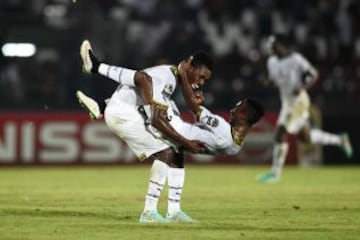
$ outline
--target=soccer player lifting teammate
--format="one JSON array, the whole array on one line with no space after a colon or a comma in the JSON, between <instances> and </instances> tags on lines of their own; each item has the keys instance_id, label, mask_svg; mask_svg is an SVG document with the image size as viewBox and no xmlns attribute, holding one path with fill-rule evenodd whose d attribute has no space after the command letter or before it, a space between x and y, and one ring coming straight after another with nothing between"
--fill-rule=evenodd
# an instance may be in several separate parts
<instances>
[{"instance_id":1,"label":"soccer player lifting teammate","mask_svg":"<svg viewBox=\"0 0 360 240\"><path fill-rule=\"evenodd\" d=\"M319 129L312 128L309 124L309 119L310 99L307 90L311 88L318 78L318 73L308 60L304 58L301 54L292 50L287 36L279 34L270 37L269 45L273 54L267 59L267 77L264 82L268 85L270 84L274 85L279 89L281 102L281 109L279 117L277 121L277 127L275 135L275 144L273 150L272 166L270 171L259 176L258 181L266 183L270 183L279 181L281 176L282 170L288 152L289 146L287 140L287 134L296 134L297 138L302 141L307 143L338 146L343 149L347 157L351 157L353 152L349 138L346 133L340 134L332 134Z\"/></svg>"},{"instance_id":2,"label":"soccer player lifting teammate","mask_svg":"<svg viewBox=\"0 0 360 240\"><path fill-rule=\"evenodd\" d=\"M263 111L262 106L255 101L246 99L238 103L231 113L231 120L230 124L220 117L213 114L205 108L200 106L203 100L203 96L199 90L194 93L194 89L198 89L211 76L212 62L208 56L201 53L192 55L188 61L184 61L177 67L169 65L162 65L146 69L140 72L100 63L93 54L89 42L85 41L82 45L81 52L85 72L98 73L118 82L119 86L111 98L105 110L105 120L110 129L126 142L140 159L149 158L154 160L151 172L150 181L144 211L140 218L140 222L161 222L165 220L192 222L191 218L180 209L180 199L185 176L182 147L194 152L208 152L220 154L235 154L240 150L246 134L250 127L262 117ZM199 121L202 127L184 122L180 117L175 104L169 100L178 80L181 85L185 98L192 111L197 114ZM156 209L158 199L167 178L169 187L168 210L167 218L163 219ZM79 91L77 95L80 102L88 109L92 116L98 117L101 113L96 102ZM198 148L186 146L188 140ZM206 149L202 148L201 142L205 143ZM167 128L174 130L169 135ZM164 121L160 125L156 121ZM138 78L139 72L142 77ZM171 150L176 148L176 152Z\"/></svg>"}]
</instances>

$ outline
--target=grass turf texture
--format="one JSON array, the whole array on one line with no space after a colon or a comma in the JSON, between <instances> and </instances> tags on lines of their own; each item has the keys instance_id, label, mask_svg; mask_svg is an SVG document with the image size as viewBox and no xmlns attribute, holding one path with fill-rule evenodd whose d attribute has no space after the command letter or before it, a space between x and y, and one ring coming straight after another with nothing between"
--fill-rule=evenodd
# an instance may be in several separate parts
<instances>
[{"instance_id":1,"label":"grass turf texture","mask_svg":"<svg viewBox=\"0 0 360 240\"><path fill-rule=\"evenodd\" d=\"M284 173L283 181L277 184L266 185L255 182L255 176L265 170L264 168L237 166L188 166L186 184L183 194L183 209L191 216L199 220L199 224L168 224L162 225L138 223L138 218L143 206L150 166L118 167L110 167L62 168L58 167L44 168L0 168L0 239L102 239L217 239L360 239L360 167L340 167L309 169L287 168ZM167 200L165 190L160 201L159 211L164 214L166 210Z\"/></svg>"}]
</instances>

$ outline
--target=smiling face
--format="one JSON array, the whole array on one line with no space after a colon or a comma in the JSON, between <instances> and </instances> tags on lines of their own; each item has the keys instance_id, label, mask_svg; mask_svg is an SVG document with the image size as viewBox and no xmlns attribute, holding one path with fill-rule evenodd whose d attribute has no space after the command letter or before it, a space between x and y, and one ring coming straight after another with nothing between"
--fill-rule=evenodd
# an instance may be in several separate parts
<instances>
[{"instance_id":1,"label":"smiling face","mask_svg":"<svg viewBox=\"0 0 360 240\"><path fill-rule=\"evenodd\" d=\"M208 81L210 78L212 73L210 69L209 69L204 65L203 65L199 67L194 67L190 68L188 74L189 78L189 82L193 89L194 90L200 90L207 80Z\"/></svg>"}]
</instances>

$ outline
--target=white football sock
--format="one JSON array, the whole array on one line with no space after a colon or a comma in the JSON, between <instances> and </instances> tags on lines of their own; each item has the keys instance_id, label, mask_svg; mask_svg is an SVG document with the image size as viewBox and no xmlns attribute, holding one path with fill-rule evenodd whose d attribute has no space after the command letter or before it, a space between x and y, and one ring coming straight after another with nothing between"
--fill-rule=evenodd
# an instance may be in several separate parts
<instances>
[{"instance_id":1,"label":"white football sock","mask_svg":"<svg viewBox=\"0 0 360 240\"><path fill-rule=\"evenodd\" d=\"M99 74L100 74L113 80L123 85L125 85L135 87L134 76L136 72L135 70L128 69L123 67L111 66L107 64L101 63L98 70Z\"/></svg>"},{"instance_id":2,"label":"white football sock","mask_svg":"<svg viewBox=\"0 0 360 240\"><path fill-rule=\"evenodd\" d=\"M283 166L285 162L289 147L289 144L286 142L282 142L284 143L276 143L273 149L273 156L271 172L279 176L281 175Z\"/></svg>"},{"instance_id":3,"label":"white football sock","mask_svg":"<svg viewBox=\"0 0 360 240\"><path fill-rule=\"evenodd\" d=\"M342 144L342 138L339 136L338 135L326 132L319 129L311 129L310 131L310 135L311 143L325 145L336 145L338 146Z\"/></svg>"},{"instance_id":4,"label":"white football sock","mask_svg":"<svg viewBox=\"0 0 360 240\"><path fill-rule=\"evenodd\" d=\"M168 175L168 184L169 188L168 195L168 214L171 215L175 214L176 212L180 211L180 204L182 191L184 184L185 176L185 172L184 168L169 168Z\"/></svg>"},{"instance_id":5,"label":"white football sock","mask_svg":"<svg viewBox=\"0 0 360 240\"><path fill-rule=\"evenodd\" d=\"M165 184L168 173L169 166L165 163L161 161L157 160L155 160L152 165L150 176L149 184L147 194L145 200L145 204L144 211L158 210L157 209L157 204L162 191Z\"/></svg>"}]
</instances>

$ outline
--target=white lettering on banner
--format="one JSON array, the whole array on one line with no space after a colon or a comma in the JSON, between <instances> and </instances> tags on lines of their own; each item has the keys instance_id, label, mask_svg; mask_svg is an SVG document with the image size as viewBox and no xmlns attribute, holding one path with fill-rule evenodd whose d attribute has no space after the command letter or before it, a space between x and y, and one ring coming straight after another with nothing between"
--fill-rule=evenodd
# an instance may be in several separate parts
<instances>
[{"instance_id":1,"label":"white lettering on banner","mask_svg":"<svg viewBox=\"0 0 360 240\"><path fill-rule=\"evenodd\" d=\"M111 132L103 122L89 122L81 126L78 122L66 121L62 122L58 121L54 122L49 121L44 123L24 122L6 122L3 124L2 135L0 138L0 163L5 164L9 164L16 163L17 161L30 164L37 160L41 163L70 163L78 161L92 163L108 163L121 161L127 163L136 162L137 159L133 152L115 135Z\"/></svg>"},{"instance_id":2,"label":"white lettering on banner","mask_svg":"<svg viewBox=\"0 0 360 240\"><path fill-rule=\"evenodd\" d=\"M21 132L21 141L22 141L21 145L20 158L26 163L32 163L35 157L35 145L34 147L35 141L35 129L32 122L26 122L22 125Z\"/></svg>"},{"instance_id":3,"label":"white lettering on banner","mask_svg":"<svg viewBox=\"0 0 360 240\"><path fill-rule=\"evenodd\" d=\"M5 163L9 163L13 162L16 157L16 137L17 131L16 126L14 123L10 122L6 122L4 125L4 130L3 128L4 133L3 136L4 134L2 141L0 138L0 162Z\"/></svg>"},{"instance_id":4,"label":"white lettering on banner","mask_svg":"<svg viewBox=\"0 0 360 240\"><path fill-rule=\"evenodd\" d=\"M93 123L91 124L86 124L83 129L82 134L82 138L85 144L91 148L86 148L83 153L82 157L83 157L84 161L89 162L114 162L122 157L121 145L120 142L115 135L112 134L105 124L101 123Z\"/></svg>"},{"instance_id":5,"label":"white lettering on banner","mask_svg":"<svg viewBox=\"0 0 360 240\"><path fill-rule=\"evenodd\" d=\"M63 122L59 123L53 122L55 123L48 123L43 126L39 134L40 142L45 148L40 151L39 156L40 160L45 163L67 163L72 162L77 159L80 151L79 144L77 140L74 136L79 130L77 124L73 122Z\"/></svg>"}]
</instances>

